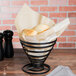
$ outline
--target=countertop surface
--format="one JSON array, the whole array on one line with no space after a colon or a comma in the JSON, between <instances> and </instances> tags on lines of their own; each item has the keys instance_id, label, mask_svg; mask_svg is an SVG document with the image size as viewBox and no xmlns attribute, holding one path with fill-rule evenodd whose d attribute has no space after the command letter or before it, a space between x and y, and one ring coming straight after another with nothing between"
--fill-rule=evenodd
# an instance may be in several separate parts
<instances>
[{"instance_id":1,"label":"countertop surface","mask_svg":"<svg viewBox=\"0 0 76 76\"><path fill-rule=\"evenodd\" d=\"M49 73L59 65L68 66L70 67L74 74L75 73L76 75L76 48L75 50L71 49L70 50L68 49L66 50L65 48L64 50L60 49L61 50L57 49L53 50L47 59L45 63L48 63L46 64L50 65L51 69L49 72L43 75L30 75L26 73L24 73L21 69L23 66L24 65L28 63L29 63L29 61L26 55L22 49L15 49L14 52L15 50L15 54L13 58L7 58L9 59L6 58L2 61L0 61L0 76L44 76Z\"/></svg>"}]
</instances>

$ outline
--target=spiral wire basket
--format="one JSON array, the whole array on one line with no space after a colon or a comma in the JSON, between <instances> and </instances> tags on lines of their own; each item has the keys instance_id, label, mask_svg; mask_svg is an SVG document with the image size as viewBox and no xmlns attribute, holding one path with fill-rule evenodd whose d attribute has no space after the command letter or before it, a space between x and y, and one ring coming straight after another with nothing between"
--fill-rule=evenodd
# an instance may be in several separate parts
<instances>
[{"instance_id":1,"label":"spiral wire basket","mask_svg":"<svg viewBox=\"0 0 76 76\"><path fill-rule=\"evenodd\" d=\"M53 48L56 43L57 39L51 42L43 43L36 43L28 42L20 40L21 43L25 53L26 53L27 57L29 58L30 62L29 64L23 66L22 69L24 72L31 74L42 74L46 73L50 70L50 66L46 64L44 64L45 61L51 52Z\"/></svg>"}]
</instances>

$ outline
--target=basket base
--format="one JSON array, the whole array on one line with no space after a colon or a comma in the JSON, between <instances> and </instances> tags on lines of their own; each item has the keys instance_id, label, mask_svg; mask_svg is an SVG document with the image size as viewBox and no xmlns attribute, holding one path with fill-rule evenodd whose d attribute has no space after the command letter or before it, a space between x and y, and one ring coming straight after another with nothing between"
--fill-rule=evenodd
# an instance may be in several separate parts
<instances>
[{"instance_id":1,"label":"basket base","mask_svg":"<svg viewBox=\"0 0 76 76\"><path fill-rule=\"evenodd\" d=\"M22 68L23 71L29 74L42 74L46 73L50 70L50 66L46 64L43 64L43 67L39 68L36 68L31 65L32 64L26 64L28 65L24 65Z\"/></svg>"}]
</instances>

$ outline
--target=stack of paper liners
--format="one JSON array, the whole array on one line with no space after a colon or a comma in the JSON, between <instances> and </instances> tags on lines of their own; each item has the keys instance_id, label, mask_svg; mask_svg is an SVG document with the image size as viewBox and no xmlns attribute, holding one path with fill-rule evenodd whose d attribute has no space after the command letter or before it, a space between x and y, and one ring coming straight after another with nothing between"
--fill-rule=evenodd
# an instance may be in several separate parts
<instances>
[{"instance_id":1,"label":"stack of paper liners","mask_svg":"<svg viewBox=\"0 0 76 76\"><path fill-rule=\"evenodd\" d=\"M56 23L52 20L51 20L48 18L44 16L43 16L36 12L31 9L28 5L24 4L24 5L18 14L15 21L15 25L17 29L19 36L19 37L21 40L31 42L40 43L44 42L42 43L53 41L54 40L62 34L63 31L64 33L64 31L68 26L70 23L68 18L61 22L57 24L54 24ZM22 36L21 31L24 29L31 29L40 24L45 24L50 26L50 30L49 28L48 30L34 36L25 36L25 40ZM32 52L32 54L37 56L38 55L39 56L43 54L33 54ZM38 51L38 49L37 49L33 49L31 50ZM44 50L48 50L46 49L41 49ZM32 48L27 48L30 49ZM45 54L47 53L42 53ZM31 54L30 52L29 54Z\"/></svg>"}]
</instances>

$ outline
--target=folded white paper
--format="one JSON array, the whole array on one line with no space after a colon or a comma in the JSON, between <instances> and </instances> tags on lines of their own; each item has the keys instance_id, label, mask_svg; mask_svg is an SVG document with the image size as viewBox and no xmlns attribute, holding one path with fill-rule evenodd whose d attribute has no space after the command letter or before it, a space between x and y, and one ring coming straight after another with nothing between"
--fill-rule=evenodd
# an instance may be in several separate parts
<instances>
[{"instance_id":1,"label":"folded white paper","mask_svg":"<svg viewBox=\"0 0 76 76\"><path fill-rule=\"evenodd\" d=\"M76 76L74 73L72 73L71 69L69 67L65 66L59 66L53 70L50 74L46 75L47 76Z\"/></svg>"},{"instance_id":2,"label":"folded white paper","mask_svg":"<svg viewBox=\"0 0 76 76\"><path fill-rule=\"evenodd\" d=\"M48 42L53 40L60 36L68 26L70 23L68 18L67 18L59 23L55 24L55 22L49 18L46 17L41 15L38 13L32 10L28 5L24 4L22 8L18 14L15 21L15 25L19 34L20 39L24 41L33 42L40 42L38 43L44 42ZM40 24L44 24L49 25L50 29L47 30L37 35L33 36L28 36L22 37L21 32L23 29L31 29Z\"/></svg>"}]
</instances>

